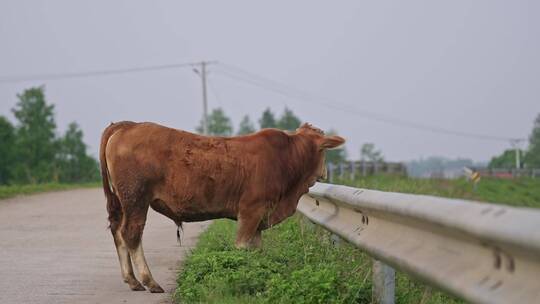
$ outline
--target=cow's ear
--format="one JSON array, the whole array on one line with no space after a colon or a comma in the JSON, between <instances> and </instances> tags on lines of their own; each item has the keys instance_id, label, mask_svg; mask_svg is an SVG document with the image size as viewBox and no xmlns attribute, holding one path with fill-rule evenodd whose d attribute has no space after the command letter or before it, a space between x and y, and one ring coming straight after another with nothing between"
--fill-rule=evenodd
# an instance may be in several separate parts
<instances>
[{"instance_id":1,"label":"cow's ear","mask_svg":"<svg viewBox=\"0 0 540 304\"><path fill-rule=\"evenodd\" d=\"M336 148L345 143L345 139L339 136L324 136L320 145L322 149L329 149Z\"/></svg>"}]
</instances>

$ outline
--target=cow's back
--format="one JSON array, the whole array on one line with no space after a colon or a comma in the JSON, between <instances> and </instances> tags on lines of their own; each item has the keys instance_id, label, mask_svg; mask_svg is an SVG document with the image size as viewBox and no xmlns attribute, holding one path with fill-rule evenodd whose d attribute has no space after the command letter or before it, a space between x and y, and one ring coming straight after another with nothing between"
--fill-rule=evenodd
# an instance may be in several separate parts
<instances>
[{"instance_id":1,"label":"cow's back","mask_svg":"<svg viewBox=\"0 0 540 304\"><path fill-rule=\"evenodd\" d=\"M260 153L264 140L257 138L236 138L208 137L165 127L152 123L139 123L127 128L119 130L110 137L106 150L106 155L113 184L121 191L145 191L144 196L151 200L161 200L174 207L174 213L194 216L198 213L217 213L230 218L236 212L237 204L248 185L253 184L253 170L261 161Z\"/></svg>"}]
</instances>

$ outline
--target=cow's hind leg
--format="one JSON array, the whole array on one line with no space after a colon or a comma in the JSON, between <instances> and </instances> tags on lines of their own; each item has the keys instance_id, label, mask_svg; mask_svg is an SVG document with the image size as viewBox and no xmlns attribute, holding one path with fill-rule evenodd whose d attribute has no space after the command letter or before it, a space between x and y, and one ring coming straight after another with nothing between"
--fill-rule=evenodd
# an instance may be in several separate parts
<instances>
[{"instance_id":1,"label":"cow's hind leg","mask_svg":"<svg viewBox=\"0 0 540 304\"><path fill-rule=\"evenodd\" d=\"M124 282L128 284L131 289L135 291L141 291L145 290L142 284L135 278L132 266L130 254L128 248L119 231L115 233L113 231L113 234L117 251L121 268L122 275Z\"/></svg>"},{"instance_id":2,"label":"cow's hind leg","mask_svg":"<svg viewBox=\"0 0 540 304\"><path fill-rule=\"evenodd\" d=\"M132 290L139 291L145 290L142 284L136 279L134 275L129 252L126 243L123 239L120 232L120 226L122 222L123 212L117 197L114 195L109 197L108 208L110 228L114 241L118 256L122 275L124 282L127 283Z\"/></svg>"},{"instance_id":3,"label":"cow's hind leg","mask_svg":"<svg viewBox=\"0 0 540 304\"><path fill-rule=\"evenodd\" d=\"M138 272L143 284L153 293L161 293L165 291L154 280L146 261L143 250L142 243L142 236L146 220L149 204L147 203L141 203L137 202L124 210L125 219L122 224L121 231L122 238L126 241L128 252Z\"/></svg>"},{"instance_id":4,"label":"cow's hind leg","mask_svg":"<svg viewBox=\"0 0 540 304\"><path fill-rule=\"evenodd\" d=\"M142 279L143 284L149 288L150 292L155 293L163 293L164 291L159 285L153 278L145 258L143 249L141 240L138 245L134 250L130 250L131 256L133 257L133 261L137 268Z\"/></svg>"}]
</instances>

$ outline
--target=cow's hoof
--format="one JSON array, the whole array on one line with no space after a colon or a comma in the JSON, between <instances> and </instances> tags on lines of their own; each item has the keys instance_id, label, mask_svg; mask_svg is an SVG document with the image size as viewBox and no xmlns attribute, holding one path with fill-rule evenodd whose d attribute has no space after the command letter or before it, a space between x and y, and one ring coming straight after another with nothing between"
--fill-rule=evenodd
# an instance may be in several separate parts
<instances>
[{"instance_id":1,"label":"cow's hoof","mask_svg":"<svg viewBox=\"0 0 540 304\"><path fill-rule=\"evenodd\" d=\"M236 242L235 245L236 249L242 250L249 249L249 244L246 242Z\"/></svg>"},{"instance_id":2,"label":"cow's hoof","mask_svg":"<svg viewBox=\"0 0 540 304\"><path fill-rule=\"evenodd\" d=\"M164 293L164 290L158 285L153 285L155 286L150 286L149 289L151 293Z\"/></svg>"},{"instance_id":3,"label":"cow's hoof","mask_svg":"<svg viewBox=\"0 0 540 304\"><path fill-rule=\"evenodd\" d=\"M247 243L239 243L235 244L236 249L241 250L250 250L261 249L262 247L263 246L259 243L260 244L254 244L246 242Z\"/></svg>"},{"instance_id":4,"label":"cow's hoof","mask_svg":"<svg viewBox=\"0 0 540 304\"><path fill-rule=\"evenodd\" d=\"M134 284L130 284L130 286L131 290L136 291L142 291L146 290L142 284L138 282Z\"/></svg>"}]
</instances>

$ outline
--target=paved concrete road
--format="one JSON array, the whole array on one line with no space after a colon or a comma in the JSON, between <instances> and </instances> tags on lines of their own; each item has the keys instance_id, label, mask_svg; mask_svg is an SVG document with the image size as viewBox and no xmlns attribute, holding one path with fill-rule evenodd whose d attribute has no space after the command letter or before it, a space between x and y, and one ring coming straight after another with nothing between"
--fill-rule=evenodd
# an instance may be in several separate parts
<instances>
[{"instance_id":1,"label":"paved concrete road","mask_svg":"<svg viewBox=\"0 0 540 304\"><path fill-rule=\"evenodd\" d=\"M105 200L101 189L83 189L22 197L0 201L0 303L166 303L171 301L171 293L175 286L175 276L181 260L194 244L199 233L205 229L208 223L185 224L181 248L176 242L176 225L165 217L151 210L143 237L143 244L147 260L156 281L169 293L159 294L152 294L147 291L134 292L122 281L118 260L111 234L107 227Z\"/></svg>"}]
</instances>

